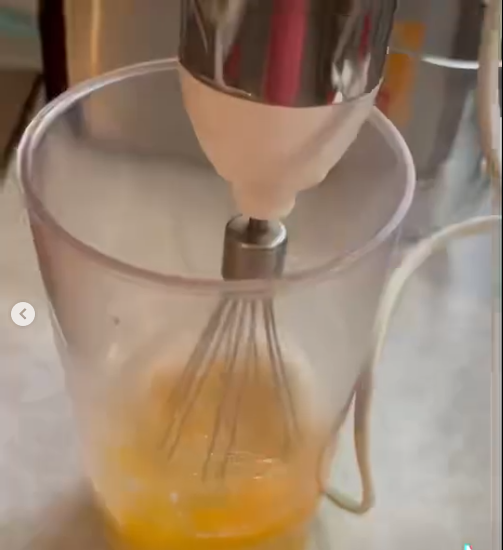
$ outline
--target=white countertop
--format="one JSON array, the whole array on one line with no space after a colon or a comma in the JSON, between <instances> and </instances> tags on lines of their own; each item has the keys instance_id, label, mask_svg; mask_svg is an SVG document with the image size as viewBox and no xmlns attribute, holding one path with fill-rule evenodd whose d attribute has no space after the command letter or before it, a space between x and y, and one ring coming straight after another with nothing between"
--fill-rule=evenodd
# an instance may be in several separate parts
<instances>
[{"instance_id":1,"label":"white countertop","mask_svg":"<svg viewBox=\"0 0 503 550\"><path fill-rule=\"evenodd\" d=\"M490 375L491 365L490 242L482 237L461 244L429 264L412 283L396 317L384 359L379 367L374 415L373 448L378 502L375 509L363 518L353 518L339 511L325 510L322 515L330 545L318 540L319 550L463 550L466 543L476 550L489 550L502 546L492 539L491 512L491 487L501 486L499 481L491 483L491 442ZM100 550L106 548L81 472L68 403L64 392L62 375L52 340L41 283L18 190L10 180L0 194L0 549L5 550ZM9 310L19 300L33 303L38 314L34 323L23 329L12 324ZM337 476L352 479L349 438L345 437Z\"/></svg>"}]
</instances>

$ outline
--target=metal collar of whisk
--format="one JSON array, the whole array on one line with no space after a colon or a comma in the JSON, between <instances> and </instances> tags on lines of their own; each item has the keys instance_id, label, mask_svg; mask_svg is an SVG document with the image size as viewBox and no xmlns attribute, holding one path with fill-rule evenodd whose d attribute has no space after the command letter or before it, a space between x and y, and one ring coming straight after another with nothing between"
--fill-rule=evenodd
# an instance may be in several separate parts
<instances>
[{"instance_id":1,"label":"metal collar of whisk","mask_svg":"<svg viewBox=\"0 0 503 550\"><path fill-rule=\"evenodd\" d=\"M227 280L242 280L273 279L281 276L284 268L288 239L286 227L279 221L249 219L242 216L236 216L229 221L225 230L224 247L222 265L222 277Z\"/></svg>"}]
</instances>

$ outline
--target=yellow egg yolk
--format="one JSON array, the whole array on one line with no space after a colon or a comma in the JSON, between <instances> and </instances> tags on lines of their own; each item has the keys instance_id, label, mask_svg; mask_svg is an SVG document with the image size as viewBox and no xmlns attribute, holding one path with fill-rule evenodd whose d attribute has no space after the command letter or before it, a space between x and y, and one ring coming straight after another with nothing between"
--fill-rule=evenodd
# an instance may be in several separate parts
<instances>
[{"instance_id":1,"label":"yellow egg yolk","mask_svg":"<svg viewBox=\"0 0 503 550\"><path fill-rule=\"evenodd\" d=\"M305 550L306 531L319 499L317 471L321 440L301 400L298 380L285 381L291 387L279 391L268 365L262 361L254 373L239 368L230 376L224 361L214 364L205 378L194 376L189 384L176 369L156 368L149 378L138 383L131 394L124 392L120 399L108 403L107 428L101 431L101 440L93 443L92 475L96 491L114 530L127 550Z\"/></svg>"}]
</instances>

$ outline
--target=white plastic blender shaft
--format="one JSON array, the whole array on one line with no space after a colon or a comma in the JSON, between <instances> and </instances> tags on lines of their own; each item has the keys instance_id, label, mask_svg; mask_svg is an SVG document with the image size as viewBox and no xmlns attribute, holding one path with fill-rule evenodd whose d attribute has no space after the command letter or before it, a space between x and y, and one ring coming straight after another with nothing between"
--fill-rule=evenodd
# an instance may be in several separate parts
<instances>
[{"instance_id":1,"label":"white plastic blender shaft","mask_svg":"<svg viewBox=\"0 0 503 550\"><path fill-rule=\"evenodd\" d=\"M378 89L356 100L321 107L295 108L271 106L221 92L205 84L180 67L180 76L185 106L202 149L221 177L231 184L238 210L245 216L260 219L278 219L287 216L294 207L297 192L321 183L356 138L360 129L370 114Z\"/></svg>"}]
</instances>

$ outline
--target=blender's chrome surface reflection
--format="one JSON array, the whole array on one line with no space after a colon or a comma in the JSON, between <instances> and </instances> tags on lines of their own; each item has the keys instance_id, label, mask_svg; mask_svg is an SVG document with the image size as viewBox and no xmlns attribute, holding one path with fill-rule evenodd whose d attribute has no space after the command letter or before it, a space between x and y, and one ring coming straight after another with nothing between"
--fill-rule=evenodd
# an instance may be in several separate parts
<instances>
[{"instance_id":1,"label":"blender's chrome surface reflection","mask_svg":"<svg viewBox=\"0 0 503 550\"><path fill-rule=\"evenodd\" d=\"M287 106L316 106L344 102L374 91L381 81L397 0L182 0L182 28L179 54L181 62L189 72L218 89L264 103Z\"/></svg>"}]
</instances>

